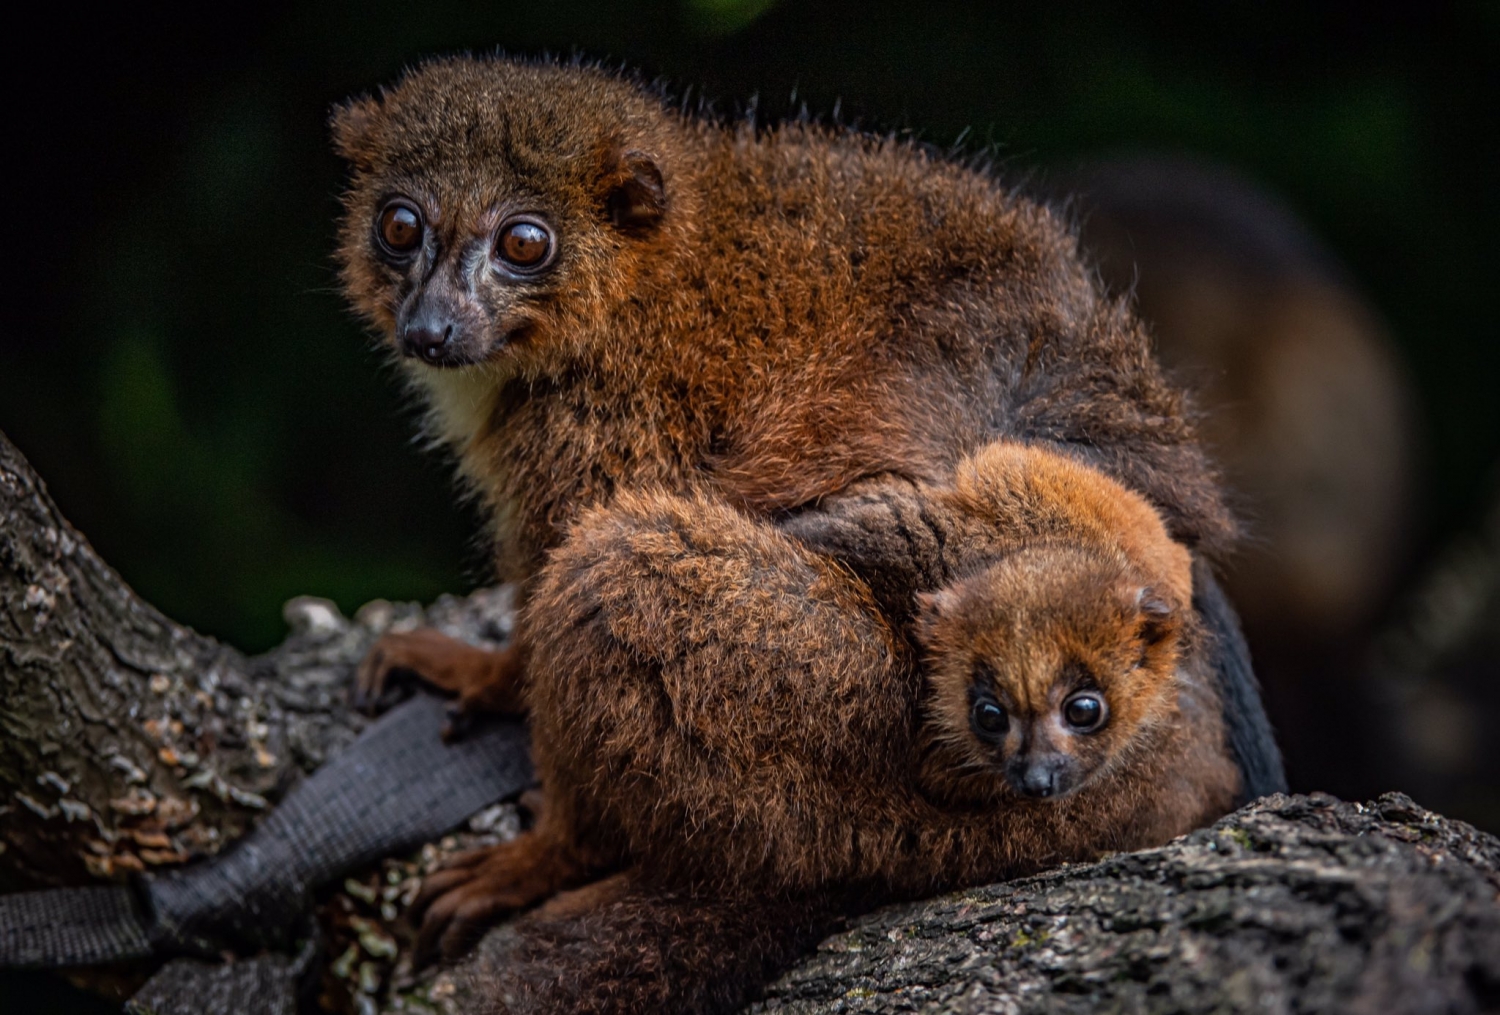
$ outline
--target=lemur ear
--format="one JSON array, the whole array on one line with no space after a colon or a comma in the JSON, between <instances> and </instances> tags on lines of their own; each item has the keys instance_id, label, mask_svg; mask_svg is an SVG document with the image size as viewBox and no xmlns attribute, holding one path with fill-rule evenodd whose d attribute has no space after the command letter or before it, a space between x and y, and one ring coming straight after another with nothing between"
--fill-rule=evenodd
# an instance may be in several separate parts
<instances>
[{"instance_id":1,"label":"lemur ear","mask_svg":"<svg viewBox=\"0 0 1500 1015\"><path fill-rule=\"evenodd\" d=\"M958 600L957 593L947 588L941 588L932 592L923 592L915 594L916 610L914 621L914 635L919 644L929 647L936 632L938 622L944 614L950 611Z\"/></svg>"},{"instance_id":2,"label":"lemur ear","mask_svg":"<svg viewBox=\"0 0 1500 1015\"><path fill-rule=\"evenodd\" d=\"M620 155L604 178L604 206L606 215L617 228L628 233L642 233L654 229L666 211L666 193L662 174L654 158L648 154L637 150L629 150Z\"/></svg>"},{"instance_id":3,"label":"lemur ear","mask_svg":"<svg viewBox=\"0 0 1500 1015\"><path fill-rule=\"evenodd\" d=\"M1136 594L1136 606L1141 616L1141 637L1148 645L1157 643L1170 634L1175 626L1176 616L1172 605L1152 588L1148 586L1139 589Z\"/></svg>"},{"instance_id":4,"label":"lemur ear","mask_svg":"<svg viewBox=\"0 0 1500 1015\"><path fill-rule=\"evenodd\" d=\"M330 116L330 127L335 151L358 169L367 170L373 166L373 142L374 126L383 112L379 100L369 96L361 96L336 106Z\"/></svg>"}]
</instances>

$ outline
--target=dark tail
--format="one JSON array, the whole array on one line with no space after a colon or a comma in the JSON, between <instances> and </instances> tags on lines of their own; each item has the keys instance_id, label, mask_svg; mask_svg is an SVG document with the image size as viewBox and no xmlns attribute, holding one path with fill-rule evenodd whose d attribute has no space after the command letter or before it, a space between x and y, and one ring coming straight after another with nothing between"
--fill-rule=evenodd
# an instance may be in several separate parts
<instances>
[{"instance_id":1,"label":"dark tail","mask_svg":"<svg viewBox=\"0 0 1500 1015\"><path fill-rule=\"evenodd\" d=\"M1205 560L1197 559L1194 569L1195 605L1212 639L1211 664L1219 685L1229 744L1242 773L1243 785L1242 803L1276 792L1286 792L1287 784L1280 751L1261 699L1259 686L1252 669L1248 649L1236 615Z\"/></svg>"},{"instance_id":2,"label":"dark tail","mask_svg":"<svg viewBox=\"0 0 1500 1015\"><path fill-rule=\"evenodd\" d=\"M739 1011L767 983L838 925L841 906L828 898L758 898L659 892L631 883L622 875L619 888L587 903L544 907L492 938L471 968L469 987L473 994L509 1015L564 1012L586 1015L620 1015L642 1012L679 1012L694 1015Z\"/></svg>"}]
</instances>

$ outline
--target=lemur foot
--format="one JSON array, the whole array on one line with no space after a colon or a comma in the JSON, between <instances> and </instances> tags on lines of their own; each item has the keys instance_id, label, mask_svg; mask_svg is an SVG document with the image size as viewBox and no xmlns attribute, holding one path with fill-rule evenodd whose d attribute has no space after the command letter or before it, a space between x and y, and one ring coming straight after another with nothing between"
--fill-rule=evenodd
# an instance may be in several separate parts
<instances>
[{"instance_id":1,"label":"lemur foot","mask_svg":"<svg viewBox=\"0 0 1500 1015\"><path fill-rule=\"evenodd\" d=\"M566 847L530 831L512 841L458 855L449 865L429 875L408 914L409 920L421 922L414 950L414 961L419 967L439 954L449 960L461 954L491 925L505 915L542 902L586 880L586 871Z\"/></svg>"}]
</instances>

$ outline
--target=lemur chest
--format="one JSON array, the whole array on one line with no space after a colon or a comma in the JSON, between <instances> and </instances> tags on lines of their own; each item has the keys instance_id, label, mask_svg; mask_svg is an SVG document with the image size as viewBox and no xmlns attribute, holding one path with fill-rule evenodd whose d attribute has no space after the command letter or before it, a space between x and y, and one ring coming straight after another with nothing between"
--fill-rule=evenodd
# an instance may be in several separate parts
<instances>
[{"instance_id":1,"label":"lemur chest","mask_svg":"<svg viewBox=\"0 0 1500 1015\"><path fill-rule=\"evenodd\" d=\"M704 493L724 498L749 513L767 515L805 505L865 477L890 472L923 477L957 456L960 442L921 392L873 374L838 379L797 377L791 370L757 390L658 378L632 384L595 370L545 382L513 383L502 391L464 458L490 506L503 556L534 560L561 540L582 510L607 503L622 489Z\"/></svg>"}]
</instances>

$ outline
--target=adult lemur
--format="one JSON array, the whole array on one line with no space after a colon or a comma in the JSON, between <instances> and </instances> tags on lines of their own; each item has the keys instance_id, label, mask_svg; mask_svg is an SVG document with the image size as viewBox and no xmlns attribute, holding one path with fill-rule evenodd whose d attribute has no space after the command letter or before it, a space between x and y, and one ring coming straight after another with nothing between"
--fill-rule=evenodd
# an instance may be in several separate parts
<instances>
[{"instance_id":1,"label":"adult lemur","mask_svg":"<svg viewBox=\"0 0 1500 1015\"><path fill-rule=\"evenodd\" d=\"M432 406L432 424L492 513L500 577L522 582L524 602L515 649L485 654L425 633L385 638L360 674L368 695L395 669L412 669L474 706L529 713L547 807L533 832L432 876L420 904L423 946L453 951L499 913L550 900L519 923L512 953L490 970L495 998L520 1010L714 1010L734 1004L842 911L946 883L917 856L891 881L860 864L873 850L912 848L933 808L891 806L888 788L911 784L922 681L909 638L849 569L777 527L862 479L943 483L965 456L1000 437L1054 447L1145 496L1176 541L1209 558L1229 547L1235 531L1179 393L1165 382L1128 307L1103 296L1066 226L1050 211L1007 192L990 176L899 141L814 125L726 124L669 106L651 90L589 65L464 58L429 62L377 97L352 101L334 115L335 144L352 166L340 252L350 300L402 356ZM1251 793L1275 781L1276 759L1228 613L1207 580L1210 636L1181 665L1225 685L1231 744ZM903 713L857 707L872 686L903 688Z\"/></svg>"}]
</instances>

